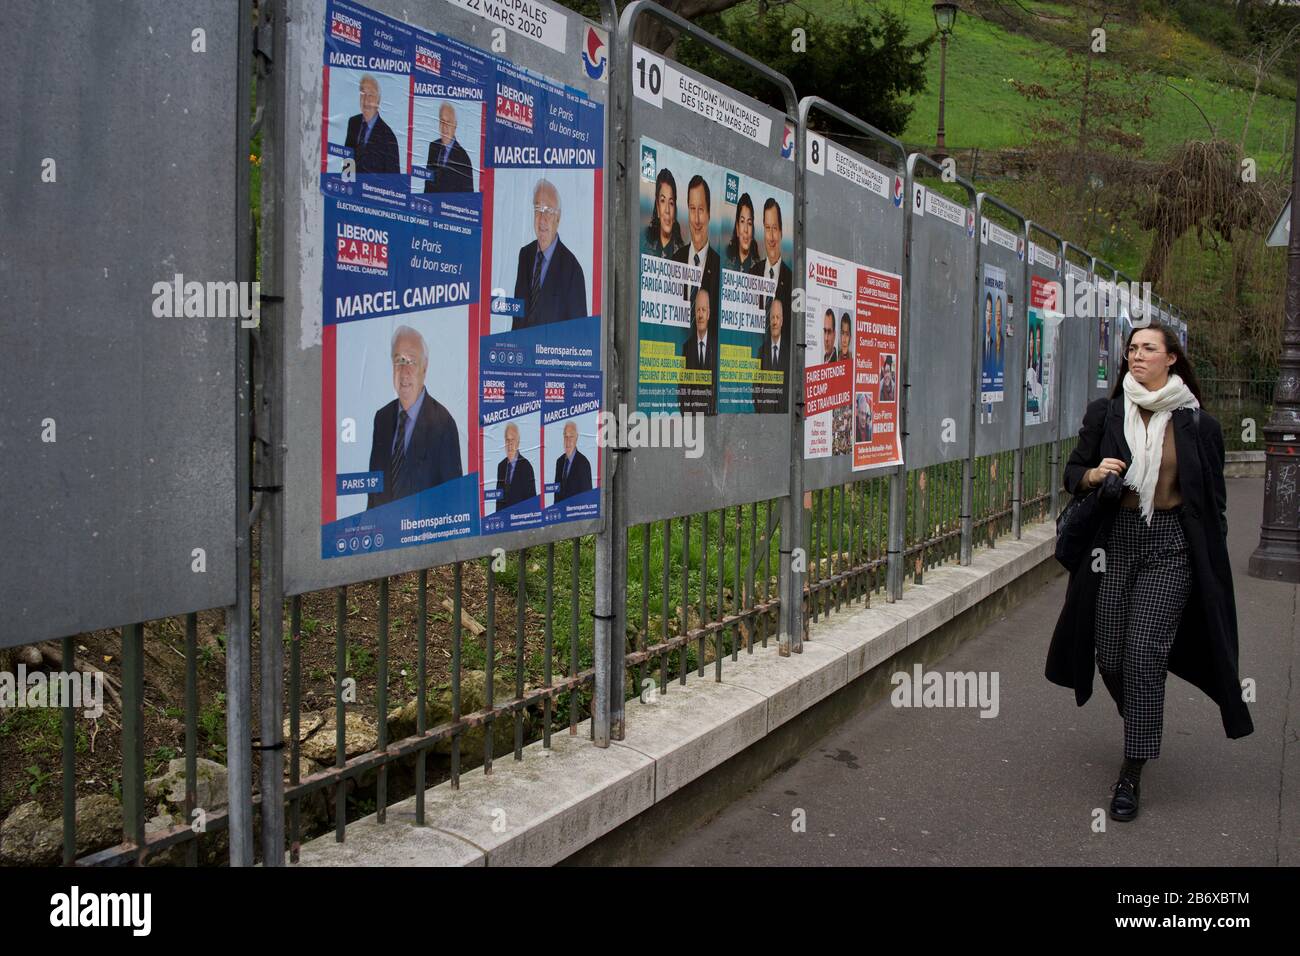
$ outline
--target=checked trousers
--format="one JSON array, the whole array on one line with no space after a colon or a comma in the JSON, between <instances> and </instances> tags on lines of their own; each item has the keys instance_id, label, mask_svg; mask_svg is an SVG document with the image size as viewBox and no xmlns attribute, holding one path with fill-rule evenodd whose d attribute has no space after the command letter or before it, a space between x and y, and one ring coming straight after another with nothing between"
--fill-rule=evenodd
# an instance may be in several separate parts
<instances>
[{"instance_id":1,"label":"checked trousers","mask_svg":"<svg viewBox=\"0 0 1300 956\"><path fill-rule=\"evenodd\" d=\"M1149 527L1137 509L1119 508L1105 546L1105 568L1097 594L1095 610L1095 642L1098 668L1105 684L1117 704L1124 721L1124 756L1131 759L1158 758L1162 737L1167 661L1190 589L1191 575L1187 544L1179 518L1181 507L1154 511Z\"/></svg>"}]
</instances>

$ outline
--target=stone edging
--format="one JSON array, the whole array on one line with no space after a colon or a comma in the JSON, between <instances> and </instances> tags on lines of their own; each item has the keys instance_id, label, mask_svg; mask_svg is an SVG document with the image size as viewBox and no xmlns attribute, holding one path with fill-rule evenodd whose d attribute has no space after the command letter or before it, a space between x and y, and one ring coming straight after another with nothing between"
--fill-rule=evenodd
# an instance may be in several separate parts
<instances>
[{"instance_id":1,"label":"stone edging","mask_svg":"<svg viewBox=\"0 0 1300 956\"><path fill-rule=\"evenodd\" d=\"M1054 554L1055 534L1051 521L1025 527L1021 540L1004 539L975 553L970 566L946 566L926 571L923 585L907 588L899 602L847 607L812 626L802 654L779 658L775 642L723 663L723 681L715 683L711 665L702 679L692 671L684 686L674 680L654 704L628 701L626 738L602 750L591 745L586 721L575 735L554 732L549 753L538 741L524 748L521 762L509 755L495 760L492 776L485 776L481 767L461 775L458 791L444 783L425 791L427 826L414 826L414 796L389 807L383 826L371 815L348 826L346 843L338 844L330 833L302 846L299 866L456 866L553 865L717 767L798 714L981 601Z\"/></svg>"}]
</instances>

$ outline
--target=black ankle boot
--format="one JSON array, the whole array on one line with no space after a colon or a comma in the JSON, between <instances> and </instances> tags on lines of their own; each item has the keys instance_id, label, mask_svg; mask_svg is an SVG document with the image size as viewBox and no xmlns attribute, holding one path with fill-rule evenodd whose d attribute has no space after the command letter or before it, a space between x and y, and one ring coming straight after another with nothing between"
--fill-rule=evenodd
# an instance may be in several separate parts
<instances>
[{"instance_id":1,"label":"black ankle boot","mask_svg":"<svg viewBox=\"0 0 1300 956\"><path fill-rule=\"evenodd\" d=\"M1140 773L1144 760L1132 760L1125 758L1119 777L1113 789L1114 795L1110 805L1109 814L1111 819L1120 822L1128 822L1136 818L1139 808L1140 782Z\"/></svg>"}]
</instances>

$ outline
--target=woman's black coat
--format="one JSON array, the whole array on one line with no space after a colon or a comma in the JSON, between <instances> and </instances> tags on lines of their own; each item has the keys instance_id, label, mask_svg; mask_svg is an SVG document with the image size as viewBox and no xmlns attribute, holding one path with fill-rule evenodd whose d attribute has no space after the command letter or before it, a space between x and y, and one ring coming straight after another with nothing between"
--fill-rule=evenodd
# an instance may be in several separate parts
<instances>
[{"instance_id":1,"label":"woman's black coat","mask_svg":"<svg viewBox=\"0 0 1300 956\"><path fill-rule=\"evenodd\" d=\"M1213 417L1201 410L1198 436L1191 409L1178 409L1170 413L1178 462L1178 480L1183 503L1180 519L1187 540L1192 576L1191 589L1168 661L1169 671L1201 689L1219 705L1224 729L1229 738L1242 737L1254 731L1238 679L1238 637L1233 582L1226 545L1226 491L1223 473L1225 455L1221 427ZM1094 628L1096 596L1102 573L1093 570L1095 550L1104 547L1119 504L1117 499L1098 501L1102 521L1089 550L1070 577L1065 604L1057 622L1047 657L1046 676L1053 683L1073 688L1080 707L1091 697L1095 662ZM1131 464L1132 455L1123 433L1124 399L1098 399L1088 404L1076 447L1064 468L1064 488L1074 495L1086 470L1098 465L1103 457L1114 457Z\"/></svg>"}]
</instances>

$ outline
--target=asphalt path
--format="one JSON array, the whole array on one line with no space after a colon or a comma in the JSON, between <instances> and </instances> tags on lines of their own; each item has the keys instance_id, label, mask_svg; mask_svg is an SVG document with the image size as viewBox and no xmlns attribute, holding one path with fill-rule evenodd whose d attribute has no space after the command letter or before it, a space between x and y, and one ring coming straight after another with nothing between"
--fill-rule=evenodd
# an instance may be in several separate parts
<instances>
[{"instance_id":1,"label":"asphalt path","mask_svg":"<svg viewBox=\"0 0 1300 956\"><path fill-rule=\"evenodd\" d=\"M647 862L657 865L803 866L842 865L1155 865L1196 866L1300 864L1300 713L1296 708L1297 586L1250 578L1245 569L1258 540L1264 480L1229 479L1229 551L1233 567L1241 644L1241 677L1255 679L1254 734L1234 741L1225 737L1217 707L1197 689L1171 674L1168 680L1162 754L1143 769L1140 816L1129 824L1110 821L1104 814L1122 756L1122 721L1098 677L1087 705L1076 707L1072 692L1049 683L1043 675L1045 652L1065 595L1066 578L1059 576L944 659L925 662L925 670L985 672L999 676L997 716L980 717L981 708L902 708L885 699L855 717L708 821L703 821Z\"/></svg>"}]
</instances>

